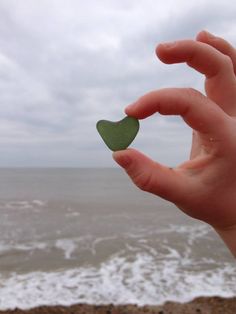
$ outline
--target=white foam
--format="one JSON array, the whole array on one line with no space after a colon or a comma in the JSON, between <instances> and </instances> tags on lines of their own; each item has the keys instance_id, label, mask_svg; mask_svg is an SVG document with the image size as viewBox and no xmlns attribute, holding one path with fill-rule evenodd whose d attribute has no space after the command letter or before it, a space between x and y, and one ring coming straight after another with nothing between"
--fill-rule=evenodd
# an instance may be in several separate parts
<instances>
[{"instance_id":1,"label":"white foam","mask_svg":"<svg viewBox=\"0 0 236 314\"><path fill-rule=\"evenodd\" d=\"M65 259L69 259L73 258L73 254L78 248L83 249L90 250L94 254L96 254L95 248L96 244L103 240L106 240L106 238L97 238L95 239L90 235L84 237L70 238L62 238L57 240L44 242L35 241L24 243L7 242L3 241L0 242L0 254L6 254L12 251L30 252L36 250L46 251L45 250L49 251L55 248L62 251ZM60 230L56 233L59 235L61 234Z\"/></svg>"},{"instance_id":2,"label":"white foam","mask_svg":"<svg viewBox=\"0 0 236 314\"><path fill-rule=\"evenodd\" d=\"M46 205L46 203L40 200L12 200L10 201L1 201L0 203L0 207L1 209L14 210L30 210L40 208Z\"/></svg>"},{"instance_id":3,"label":"white foam","mask_svg":"<svg viewBox=\"0 0 236 314\"><path fill-rule=\"evenodd\" d=\"M44 242L36 242L24 243L20 243L14 244L16 243L10 243L0 242L0 254L6 253L12 251L12 250L25 251L40 250L44 250L48 248L48 244Z\"/></svg>"},{"instance_id":4,"label":"white foam","mask_svg":"<svg viewBox=\"0 0 236 314\"><path fill-rule=\"evenodd\" d=\"M0 274L0 309L6 309L18 307L24 309L30 308L40 305L51 305L55 304L68 305L75 303L107 304L112 303L117 304L134 303L140 305L151 304L160 304L168 300L185 302L199 296L209 296L218 295L229 297L236 294L236 267L233 260L224 256L220 260L211 255L204 257L194 255L194 248L209 238L209 245L212 240L209 227L204 225L189 226L169 225L162 229L143 231L123 235L122 241L124 245L119 246L118 252L103 262L95 267L89 265L72 269L61 269L50 272L33 272L22 274L12 273L8 275ZM96 237L90 233L85 236L73 238L63 238L46 242L35 242L23 244L8 244L0 243L0 252L5 252L14 249L29 251L37 249L50 251L55 248L62 251L65 259L74 259L78 253L82 254L83 250L90 250L95 256L104 240L113 243L120 239L117 235L102 237ZM175 242L175 234L187 240L179 246Z\"/></svg>"},{"instance_id":5,"label":"white foam","mask_svg":"<svg viewBox=\"0 0 236 314\"><path fill-rule=\"evenodd\" d=\"M5 207L8 209L19 209L17 210L31 209L33 208L33 204L31 202L27 201L10 201L5 204Z\"/></svg>"},{"instance_id":6,"label":"white foam","mask_svg":"<svg viewBox=\"0 0 236 314\"><path fill-rule=\"evenodd\" d=\"M76 250L77 246L77 242L71 239L59 239L61 240L57 240L55 244L55 247L60 249L63 250L65 258L66 259L70 259L73 253Z\"/></svg>"},{"instance_id":7,"label":"white foam","mask_svg":"<svg viewBox=\"0 0 236 314\"><path fill-rule=\"evenodd\" d=\"M45 206L45 202L41 200L33 200L32 202L33 204L38 206L41 207Z\"/></svg>"},{"instance_id":8,"label":"white foam","mask_svg":"<svg viewBox=\"0 0 236 314\"><path fill-rule=\"evenodd\" d=\"M70 212L66 214L65 215L65 216L70 218L71 217L72 218L80 216L80 213L78 212Z\"/></svg>"},{"instance_id":9,"label":"white foam","mask_svg":"<svg viewBox=\"0 0 236 314\"><path fill-rule=\"evenodd\" d=\"M236 268L229 263L224 263L213 270L211 268L197 272L183 267L182 262L175 253L171 252L168 260L156 262L156 258L149 254L137 253L128 257L124 257L121 253L117 254L96 268L88 266L62 271L48 272L35 272L24 274L20 274L12 273L9 278L0 277L0 309L12 309L16 307L25 309L41 305L57 305L55 304L68 305L76 303L106 304L110 303L119 304L134 303L139 305L152 304L160 304L168 300L179 301L188 301L197 296L205 296L220 295L225 297L229 297L236 294Z\"/></svg>"}]
</instances>

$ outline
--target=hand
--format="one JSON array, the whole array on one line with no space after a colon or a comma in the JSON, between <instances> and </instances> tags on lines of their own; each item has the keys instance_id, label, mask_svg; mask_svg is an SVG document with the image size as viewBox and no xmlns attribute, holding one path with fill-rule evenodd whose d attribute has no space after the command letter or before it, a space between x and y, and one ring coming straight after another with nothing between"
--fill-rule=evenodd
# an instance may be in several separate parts
<instances>
[{"instance_id":1,"label":"hand","mask_svg":"<svg viewBox=\"0 0 236 314\"><path fill-rule=\"evenodd\" d=\"M126 114L141 119L145 118L157 112L164 115L181 115L184 120L193 130L193 138L190 159L174 169L169 168L154 161L135 150L130 149L113 153L113 157L126 171L136 185L143 190L157 195L172 202L189 215L206 222L213 226L226 242L232 251L236 254L236 217L236 75L236 50L226 41L203 31L197 35L196 40L185 40L172 43L161 44L157 47L156 52L161 61L167 64L184 62L206 76L205 84L206 96L191 88L175 88L153 91L143 96L134 103L126 108Z\"/></svg>"}]
</instances>

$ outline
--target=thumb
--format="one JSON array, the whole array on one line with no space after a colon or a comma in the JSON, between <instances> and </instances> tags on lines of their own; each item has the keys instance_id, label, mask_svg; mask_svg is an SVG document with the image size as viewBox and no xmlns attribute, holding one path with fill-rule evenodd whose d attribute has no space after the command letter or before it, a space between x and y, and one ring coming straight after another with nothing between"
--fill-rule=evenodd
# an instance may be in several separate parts
<instances>
[{"instance_id":1,"label":"thumb","mask_svg":"<svg viewBox=\"0 0 236 314\"><path fill-rule=\"evenodd\" d=\"M177 203L181 200L184 192L184 190L186 194L185 181L183 175L178 171L160 164L152 160L138 151L133 149L125 149L127 150L117 151L113 153L113 159L125 170L132 180L136 186L138 186L141 190L146 191L152 193L172 202Z\"/></svg>"}]
</instances>

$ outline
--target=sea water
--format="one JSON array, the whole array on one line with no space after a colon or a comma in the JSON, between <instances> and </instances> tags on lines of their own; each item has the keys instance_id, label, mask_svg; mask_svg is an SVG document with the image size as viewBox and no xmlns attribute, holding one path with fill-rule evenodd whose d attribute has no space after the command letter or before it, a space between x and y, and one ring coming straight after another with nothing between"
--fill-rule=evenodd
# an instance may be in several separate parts
<instances>
[{"instance_id":1,"label":"sea water","mask_svg":"<svg viewBox=\"0 0 236 314\"><path fill-rule=\"evenodd\" d=\"M0 310L18 307L24 309L42 305L70 305L76 303L105 304L111 303L118 304L134 303L139 305L152 304L160 304L168 300L187 301L195 297L217 295L228 297L236 295L236 262L222 242L209 226L201 222L193 220L182 213L173 205L153 195L141 191L136 188L122 170L118 169L0 169Z\"/></svg>"}]
</instances>

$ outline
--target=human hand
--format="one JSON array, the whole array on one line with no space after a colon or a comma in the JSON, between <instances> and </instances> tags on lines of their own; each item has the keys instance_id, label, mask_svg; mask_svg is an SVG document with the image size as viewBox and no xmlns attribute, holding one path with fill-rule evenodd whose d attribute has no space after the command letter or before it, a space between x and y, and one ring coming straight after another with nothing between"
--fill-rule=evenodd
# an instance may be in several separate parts
<instances>
[{"instance_id":1,"label":"human hand","mask_svg":"<svg viewBox=\"0 0 236 314\"><path fill-rule=\"evenodd\" d=\"M196 40L184 40L171 43L161 44L157 47L156 52L161 61L167 64L184 62L206 76L205 85L206 96L191 88L171 88L153 91L141 97L133 104L126 108L126 114L141 119L145 118L157 112L164 115L181 115L184 120L193 130L193 138L190 159L177 167L172 169L154 161L135 150L131 149L115 152L113 156L117 163L123 167L136 185L143 190L157 195L176 204L179 208L192 217L202 220L213 226L236 256L236 112L236 50L226 41L203 31L197 35Z\"/></svg>"}]
</instances>

